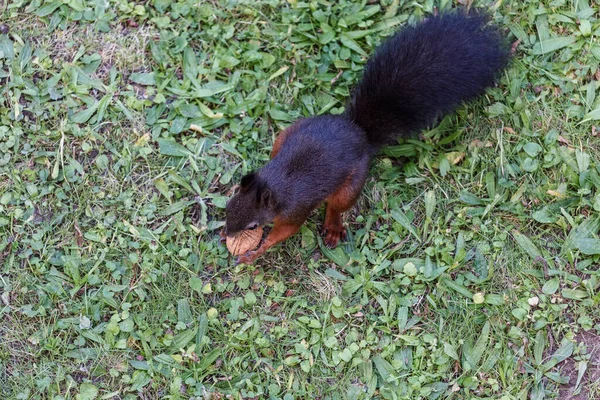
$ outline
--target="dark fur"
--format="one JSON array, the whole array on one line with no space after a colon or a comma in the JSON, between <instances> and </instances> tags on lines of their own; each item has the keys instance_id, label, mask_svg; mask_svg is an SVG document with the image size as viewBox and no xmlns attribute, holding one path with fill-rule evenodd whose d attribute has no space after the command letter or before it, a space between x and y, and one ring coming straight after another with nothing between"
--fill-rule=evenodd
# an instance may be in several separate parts
<instances>
[{"instance_id":1,"label":"dark fur","mask_svg":"<svg viewBox=\"0 0 600 400\"><path fill-rule=\"evenodd\" d=\"M226 205L227 220L226 233L231 235L247 229L253 229L257 226L262 226L273 221L277 214L276 197L267 185L266 181L259 177L254 173L250 173L242 178L239 191Z\"/></svg>"},{"instance_id":2,"label":"dark fur","mask_svg":"<svg viewBox=\"0 0 600 400\"><path fill-rule=\"evenodd\" d=\"M327 115L299 120L295 123L299 129L284 142L277 156L257 172L246 175L242 179L240 190L227 205L227 234L235 234L255 221L264 226L265 214L282 216L287 220L301 223L325 198L341 185L349 174L360 165L364 168L368 168L368 154L369 144L363 130L342 116ZM267 210L260 202L261 194L267 191L274 194Z\"/></svg>"},{"instance_id":3,"label":"dark fur","mask_svg":"<svg viewBox=\"0 0 600 400\"><path fill-rule=\"evenodd\" d=\"M455 12L429 18L414 27L405 28L384 42L377 50L364 69L362 80L353 93L346 115L365 130L371 143L377 147L394 143L397 137L407 137L434 124L438 118L452 111L462 103L471 100L484 93L485 89L493 84L498 74L508 63L510 52L497 27L486 25L488 18L484 15Z\"/></svg>"},{"instance_id":4,"label":"dark fur","mask_svg":"<svg viewBox=\"0 0 600 400\"><path fill-rule=\"evenodd\" d=\"M354 92L344 116L320 116L297 121L283 140L276 156L260 170L243 178L240 190L227 205L226 233L231 236L253 224L264 225L278 218L292 224L302 224L314 208L355 177L360 177L348 187L349 195L353 184L359 190L363 186L370 159L382 145L392 143L398 137L406 137L430 126L438 118L454 109L462 103L482 94L508 62L509 51L496 27L486 26L486 17L455 12L442 16L431 17L418 25L401 30L382 45L365 67L364 76Z\"/></svg>"}]
</instances>

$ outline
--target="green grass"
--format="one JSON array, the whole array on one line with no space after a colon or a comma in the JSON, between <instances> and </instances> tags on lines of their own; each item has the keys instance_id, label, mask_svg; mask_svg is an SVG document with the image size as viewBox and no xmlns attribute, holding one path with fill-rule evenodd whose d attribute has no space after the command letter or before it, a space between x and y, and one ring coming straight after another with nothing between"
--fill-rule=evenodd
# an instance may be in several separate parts
<instances>
[{"instance_id":1,"label":"green grass","mask_svg":"<svg viewBox=\"0 0 600 400\"><path fill-rule=\"evenodd\" d=\"M298 234L249 266L237 266L218 241L226 200L241 175L266 163L274 136L298 117L343 111L344 102L374 47L399 27L458 4L448 1L232 1L18 0L0 4L0 399L222 399L504 399L597 398L600 355L598 304L600 252L600 130L594 126L600 119L600 22L593 1L475 1L473 5L493 10L495 22L505 27L510 41L519 41L513 64L485 97L460 109L422 137L386 149L374 163L361 200L346 217L350 240L333 251L323 247L319 233L323 210L318 210Z\"/></svg>"}]
</instances>

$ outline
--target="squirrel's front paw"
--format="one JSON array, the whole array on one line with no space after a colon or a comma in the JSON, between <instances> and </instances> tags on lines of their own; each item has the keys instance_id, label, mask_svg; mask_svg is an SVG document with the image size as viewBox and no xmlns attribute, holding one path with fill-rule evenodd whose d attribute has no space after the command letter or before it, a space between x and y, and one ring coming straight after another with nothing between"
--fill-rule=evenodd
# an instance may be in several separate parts
<instances>
[{"instance_id":1,"label":"squirrel's front paw","mask_svg":"<svg viewBox=\"0 0 600 400\"><path fill-rule=\"evenodd\" d=\"M219 234L220 238L219 239L219 243L222 244L226 242L227 237L226 232L224 227L220 232Z\"/></svg>"},{"instance_id":2,"label":"squirrel's front paw","mask_svg":"<svg viewBox=\"0 0 600 400\"><path fill-rule=\"evenodd\" d=\"M252 264L259 255L256 251L249 251L242 255L238 256L237 260L236 261L236 265L240 264L244 264L248 265Z\"/></svg>"}]
</instances>

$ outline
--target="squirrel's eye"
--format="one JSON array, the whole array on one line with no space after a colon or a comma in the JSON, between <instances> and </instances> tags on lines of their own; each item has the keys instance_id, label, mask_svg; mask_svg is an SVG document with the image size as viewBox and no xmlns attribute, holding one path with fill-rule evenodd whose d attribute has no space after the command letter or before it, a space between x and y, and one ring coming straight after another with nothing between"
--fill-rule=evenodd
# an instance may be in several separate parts
<instances>
[{"instance_id":1,"label":"squirrel's eye","mask_svg":"<svg viewBox=\"0 0 600 400\"><path fill-rule=\"evenodd\" d=\"M248 224L246 228L246 230L253 230L257 228L258 227L258 223L257 222L253 222L253 223Z\"/></svg>"}]
</instances>

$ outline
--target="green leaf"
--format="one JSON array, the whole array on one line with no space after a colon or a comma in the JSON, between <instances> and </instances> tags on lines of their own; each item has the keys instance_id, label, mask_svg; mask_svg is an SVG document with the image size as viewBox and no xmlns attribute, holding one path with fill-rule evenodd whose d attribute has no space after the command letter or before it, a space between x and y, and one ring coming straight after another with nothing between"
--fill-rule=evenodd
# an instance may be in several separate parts
<instances>
[{"instance_id":1,"label":"green leaf","mask_svg":"<svg viewBox=\"0 0 600 400\"><path fill-rule=\"evenodd\" d=\"M103 121L106 111L112 99L112 94L106 94L99 102L99 103L97 111L96 118L93 122L96 124L98 124Z\"/></svg>"},{"instance_id":2,"label":"green leaf","mask_svg":"<svg viewBox=\"0 0 600 400\"><path fill-rule=\"evenodd\" d=\"M593 207L595 211L600 211L600 192L598 193L597 193L594 200Z\"/></svg>"},{"instance_id":3,"label":"green leaf","mask_svg":"<svg viewBox=\"0 0 600 400\"><path fill-rule=\"evenodd\" d=\"M600 61L600 45L596 45L598 44L591 46L590 52L594 57L595 58ZM600 108L597 109L600 110Z\"/></svg>"},{"instance_id":4,"label":"green leaf","mask_svg":"<svg viewBox=\"0 0 600 400\"><path fill-rule=\"evenodd\" d=\"M546 331L543 329L537 332L535 340L534 349L534 357L536 364L540 365L543 359L543 353L546 346Z\"/></svg>"},{"instance_id":5,"label":"green leaf","mask_svg":"<svg viewBox=\"0 0 600 400\"><path fill-rule=\"evenodd\" d=\"M224 196L220 196L214 195L212 196L210 196L213 205L219 208L223 208L222 209L226 208L226 205L228 198Z\"/></svg>"},{"instance_id":6,"label":"green leaf","mask_svg":"<svg viewBox=\"0 0 600 400\"><path fill-rule=\"evenodd\" d=\"M476 342L475 345L471 350L469 355L465 355L470 364L474 369L478 366L480 361L488 346L489 339L489 335L491 326L489 321L486 321L482 329L481 333Z\"/></svg>"},{"instance_id":7,"label":"green leaf","mask_svg":"<svg viewBox=\"0 0 600 400\"><path fill-rule=\"evenodd\" d=\"M144 387L150 383L151 379L151 378L147 372L138 370L133 373L131 381L131 385L129 389L134 392L141 391Z\"/></svg>"},{"instance_id":8,"label":"green leaf","mask_svg":"<svg viewBox=\"0 0 600 400\"><path fill-rule=\"evenodd\" d=\"M29 43L26 43L23 47L20 52L18 62L19 60L19 64L21 71L24 71L26 67L31 59L32 55L32 49Z\"/></svg>"},{"instance_id":9,"label":"green leaf","mask_svg":"<svg viewBox=\"0 0 600 400\"><path fill-rule=\"evenodd\" d=\"M195 276L194 276L190 278L190 287L193 291L194 290L199 294L201 294L203 283L201 279Z\"/></svg>"},{"instance_id":10,"label":"green leaf","mask_svg":"<svg viewBox=\"0 0 600 400\"><path fill-rule=\"evenodd\" d=\"M319 236L319 246L322 252L328 259L332 261L340 267L344 267L350 262L350 258L341 246L336 247L335 249L331 249L324 245L322 240Z\"/></svg>"},{"instance_id":11,"label":"green leaf","mask_svg":"<svg viewBox=\"0 0 600 400\"><path fill-rule=\"evenodd\" d=\"M392 218L402 225L407 230L420 242L421 240L416 229L411 223L408 218L401 210L397 209L393 210L392 210L391 214Z\"/></svg>"},{"instance_id":12,"label":"green leaf","mask_svg":"<svg viewBox=\"0 0 600 400\"><path fill-rule=\"evenodd\" d=\"M293 121L294 118L288 113L281 110L276 109L273 109L269 110L269 115L275 120L282 121L286 121L288 122Z\"/></svg>"},{"instance_id":13,"label":"green leaf","mask_svg":"<svg viewBox=\"0 0 600 400\"><path fill-rule=\"evenodd\" d=\"M456 347L448 343L444 342L444 351L446 355L447 355L453 359L458 361L459 360L459 356Z\"/></svg>"},{"instance_id":14,"label":"green leaf","mask_svg":"<svg viewBox=\"0 0 600 400\"><path fill-rule=\"evenodd\" d=\"M521 321L524 321L527 316L527 310L524 309L519 307L512 310L512 312L511 312L514 317Z\"/></svg>"},{"instance_id":15,"label":"green leaf","mask_svg":"<svg viewBox=\"0 0 600 400\"><path fill-rule=\"evenodd\" d=\"M77 83L82 85L89 86L98 90L102 92L106 92L106 88L100 80L92 78L84 71L78 67L73 67L73 74L77 79Z\"/></svg>"},{"instance_id":16,"label":"green leaf","mask_svg":"<svg viewBox=\"0 0 600 400\"><path fill-rule=\"evenodd\" d=\"M250 291L248 292L247 292L244 298L244 302L248 305L252 306L252 305L256 304L257 300L257 298L254 292Z\"/></svg>"},{"instance_id":17,"label":"green leaf","mask_svg":"<svg viewBox=\"0 0 600 400\"><path fill-rule=\"evenodd\" d=\"M485 302L486 304L495 305L504 305L506 302L503 295L493 294L488 294L486 295L485 296Z\"/></svg>"},{"instance_id":18,"label":"green leaf","mask_svg":"<svg viewBox=\"0 0 600 400\"><path fill-rule=\"evenodd\" d=\"M178 157L182 157L189 156L193 155L193 153L185 147L181 145L173 140L169 139L164 139L157 139L159 146L159 150L161 154L166 155Z\"/></svg>"},{"instance_id":19,"label":"green leaf","mask_svg":"<svg viewBox=\"0 0 600 400\"><path fill-rule=\"evenodd\" d=\"M185 348L186 345L194 339L197 334L197 329L187 329L176 335L173 339L170 347L178 353L179 349Z\"/></svg>"},{"instance_id":20,"label":"green leaf","mask_svg":"<svg viewBox=\"0 0 600 400\"><path fill-rule=\"evenodd\" d=\"M576 37L569 36L567 37L556 37L539 41L538 43L534 44L532 53L535 55L540 55L545 54L561 49L570 45L576 41Z\"/></svg>"},{"instance_id":21,"label":"green leaf","mask_svg":"<svg viewBox=\"0 0 600 400\"><path fill-rule=\"evenodd\" d=\"M135 83L142 85L149 86L155 86L156 84L156 74L153 72L149 73L133 73L129 76L129 80L130 80Z\"/></svg>"},{"instance_id":22,"label":"green leaf","mask_svg":"<svg viewBox=\"0 0 600 400\"><path fill-rule=\"evenodd\" d=\"M577 391L580 386L583 377L587 369L588 365L588 361L586 360L582 360L578 362L578 374L574 389L574 393L577 393Z\"/></svg>"},{"instance_id":23,"label":"green leaf","mask_svg":"<svg viewBox=\"0 0 600 400\"><path fill-rule=\"evenodd\" d=\"M562 252L581 247L586 251L594 251L588 247L594 242L587 242L588 239L593 239L593 236L597 233L600 228L600 216L597 216L588 218L572 229L567 238L564 242L562 248Z\"/></svg>"},{"instance_id":24,"label":"green leaf","mask_svg":"<svg viewBox=\"0 0 600 400\"><path fill-rule=\"evenodd\" d=\"M466 191L461 191L459 198L463 202L470 205L482 205L486 203L472 194Z\"/></svg>"},{"instance_id":25,"label":"green leaf","mask_svg":"<svg viewBox=\"0 0 600 400\"><path fill-rule=\"evenodd\" d=\"M198 329L196 339L196 350L199 351L201 347L203 337L207 335L206 334L208 329L208 319L206 313L202 313L198 319Z\"/></svg>"},{"instance_id":26,"label":"green leaf","mask_svg":"<svg viewBox=\"0 0 600 400\"><path fill-rule=\"evenodd\" d=\"M323 342L324 345L329 348L333 348L338 345L338 342L335 336L327 336Z\"/></svg>"},{"instance_id":27,"label":"green leaf","mask_svg":"<svg viewBox=\"0 0 600 400\"><path fill-rule=\"evenodd\" d=\"M61 1L53 1L45 4L37 10L35 14L39 17L43 17L47 16L51 14L63 4Z\"/></svg>"},{"instance_id":28,"label":"green leaf","mask_svg":"<svg viewBox=\"0 0 600 400\"><path fill-rule=\"evenodd\" d=\"M600 254L600 239L593 239L590 238L586 239L581 239L577 241L574 245L583 253L587 255L596 255Z\"/></svg>"},{"instance_id":29,"label":"green leaf","mask_svg":"<svg viewBox=\"0 0 600 400\"><path fill-rule=\"evenodd\" d=\"M340 352L339 356L342 360L346 362L350 362L352 358L352 353L349 348L345 348L344 350Z\"/></svg>"},{"instance_id":30,"label":"green leaf","mask_svg":"<svg viewBox=\"0 0 600 400\"><path fill-rule=\"evenodd\" d=\"M527 237L516 230L513 230L512 233L513 237L519 246L533 259L542 258L542 254L532 241Z\"/></svg>"},{"instance_id":31,"label":"green leaf","mask_svg":"<svg viewBox=\"0 0 600 400\"><path fill-rule=\"evenodd\" d=\"M552 355L549 361L545 363L542 367L544 371L548 371L561 362L565 360L571 356L573 352L574 348L574 343L566 339L564 339L562 344L560 348Z\"/></svg>"},{"instance_id":32,"label":"green leaf","mask_svg":"<svg viewBox=\"0 0 600 400\"><path fill-rule=\"evenodd\" d=\"M9 39L8 35L0 35L0 56L1 54L0 59L5 58L11 61L14 57L14 46L13 42ZM2 71L0 68L0 72Z\"/></svg>"},{"instance_id":33,"label":"green leaf","mask_svg":"<svg viewBox=\"0 0 600 400\"><path fill-rule=\"evenodd\" d=\"M523 148L524 151L531 157L535 157L542 151L542 147L538 144L534 142L528 142Z\"/></svg>"},{"instance_id":34,"label":"green leaf","mask_svg":"<svg viewBox=\"0 0 600 400\"><path fill-rule=\"evenodd\" d=\"M343 45L352 50L365 57L369 56L368 55L360 46L359 44L346 33L342 33L340 37L340 40Z\"/></svg>"},{"instance_id":35,"label":"green leaf","mask_svg":"<svg viewBox=\"0 0 600 400\"><path fill-rule=\"evenodd\" d=\"M91 400L96 399L99 393L99 389L94 385L90 383L82 383L79 387L79 399L82 400Z\"/></svg>"},{"instance_id":36,"label":"green leaf","mask_svg":"<svg viewBox=\"0 0 600 400\"><path fill-rule=\"evenodd\" d=\"M558 290L560 282L558 278L553 278L545 283L542 288L542 291L544 294L551 295L555 293Z\"/></svg>"},{"instance_id":37,"label":"green leaf","mask_svg":"<svg viewBox=\"0 0 600 400\"><path fill-rule=\"evenodd\" d=\"M521 165L524 171L529 172L535 172L539 167L539 161L536 159L529 157L528 157L524 159L522 164Z\"/></svg>"},{"instance_id":38,"label":"green leaf","mask_svg":"<svg viewBox=\"0 0 600 400\"><path fill-rule=\"evenodd\" d=\"M588 170L590 165L590 156L586 153L578 149L576 149L575 154L578 167L579 173L582 173Z\"/></svg>"},{"instance_id":39,"label":"green leaf","mask_svg":"<svg viewBox=\"0 0 600 400\"><path fill-rule=\"evenodd\" d=\"M99 356L99 350L94 348L82 348L78 349L72 350L66 352L65 355L67 357L76 359L80 361L84 361L94 359Z\"/></svg>"},{"instance_id":40,"label":"green leaf","mask_svg":"<svg viewBox=\"0 0 600 400\"><path fill-rule=\"evenodd\" d=\"M403 272L405 275L413 277L417 275L418 272L416 267L413 262L409 262L405 264L403 268Z\"/></svg>"},{"instance_id":41,"label":"green leaf","mask_svg":"<svg viewBox=\"0 0 600 400\"><path fill-rule=\"evenodd\" d=\"M585 37L590 36L591 32L592 32L591 25L590 21L586 19L582 19L580 22L580 26L579 27L581 34Z\"/></svg>"},{"instance_id":42,"label":"green leaf","mask_svg":"<svg viewBox=\"0 0 600 400\"><path fill-rule=\"evenodd\" d=\"M187 118L200 118L204 115L203 114L200 110L199 106L194 104L184 104L177 108L177 109L181 115Z\"/></svg>"},{"instance_id":43,"label":"green leaf","mask_svg":"<svg viewBox=\"0 0 600 400\"><path fill-rule=\"evenodd\" d=\"M379 374L384 382L389 382L394 379L394 369L390 363L384 359L379 355L378 355L373 358L373 362Z\"/></svg>"},{"instance_id":44,"label":"green leaf","mask_svg":"<svg viewBox=\"0 0 600 400\"><path fill-rule=\"evenodd\" d=\"M154 185L157 189L166 199L170 200L171 196L169 192L169 187L165 180L161 178L158 178L153 181Z\"/></svg>"},{"instance_id":45,"label":"green leaf","mask_svg":"<svg viewBox=\"0 0 600 400\"><path fill-rule=\"evenodd\" d=\"M473 296L473 292L472 294L467 288L460 284L448 278L443 278L442 281L446 286L460 294L464 296L470 300L472 300Z\"/></svg>"},{"instance_id":46,"label":"green leaf","mask_svg":"<svg viewBox=\"0 0 600 400\"><path fill-rule=\"evenodd\" d=\"M406 328L408 320L408 308L406 307L399 307L397 316L398 322L398 327L400 332L403 332Z\"/></svg>"},{"instance_id":47,"label":"green leaf","mask_svg":"<svg viewBox=\"0 0 600 400\"><path fill-rule=\"evenodd\" d=\"M450 171L451 167L450 163L444 154L439 154L441 155L438 157L440 176L445 177L449 171Z\"/></svg>"},{"instance_id":48,"label":"green leaf","mask_svg":"<svg viewBox=\"0 0 600 400\"><path fill-rule=\"evenodd\" d=\"M194 200L189 200L187 201L180 201L172 204L160 211L159 214L163 216L168 216L176 213L186 208L195 202Z\"/></svg>"},{"instance_id":49,"label":"green leaf","mask_svg":"<svg viewBox=\"0 0 600 400\"><path fill-rule=\"evenodd\" d=\"M487 111L489 116L494 118L500 116L505 115L510 113L510 108L505 105L505 104L498 102L497 102L487 108Z\"/></svg>"},{"instance_id":50,"label":"green leaf","mask_svg":"<svg viewBox=\"0 0 600 400\"><path fill-rule=\"evenodd\" d=\"M222 353L222 349L218 348L213 349L211 352L204 356L198 364L198 367L199 371L204 371L216 361Z\"/></svg>"},{"instance_id":51,"label":"green leaf","mask_svg":"<svg viewBox=\"0 0 600 400\"><path fill-rule=\"evenodd\" d=\"M95 102L92 106L77 113L72 116L72 121L79 124L82 124L88 121L96 111L98 108L100 104L100 102Z\"/></svg>"},{"instance_id":52,"label":"green leaf","mask_svg":"<svg viewBox=\"0 0 600 400\"><path fill-rule=\"evenodd\" d=\"M436 202L435 191L433 190L428 190L425 194L424 199L425 209L427 218L431 219L434 211L436 207Z\"/></svg>"},{"instance_id":53,"label":"green leaf","mask_svg":"<svg viewBox=\"0 0 600 400\"><path fill-rule=\"evenodd\" d=\"M407 345L412 346L418 346L421 344L421 340L417 337L412 335L398 335L398 338L402 339Z\"/></svg>"},{"instance_id":54,"label":"green leaf","mask_svg":"<svg viewBox=\"0 0 600 400\"><path fill-rule=\"evenodd\" d=\"M362 282L361 282L355 278L353 279L345 282L342 288L343 290L343 294L346 296L352 295L355 292L362 287Z\"/></svg>"},{"instance_id":55,"label":"green leaf","mask_svg":"<svg viewBox=\"0 0 600 400\"><path fill-rule=\"evenodd\" d=\"M558 219L558 215L556 213L552 212L552 207L548 206L546 206L541 209L537 211L532 214L532 218L541 223L554 223Z\"/></svg>"},{"instance_id":56,"label":"green leaf","mask_svg":"<svg viewBox=\"0 0 600 400\"><path fill-rule=\"evenodd\" d=\"M196 81L198 74L198 62L195 56L193 48L191 46L184 49L183 60L183 70L186 77L192 81ZM154 82L150 84L155 84Z\"/></svg>"},{"instance_id":57,"label":"green leaf","mask_svg":"<svg viewBox=\"0 0 600 400\"><path fill-rule=\"evenodd\" d=\"M178 321L183 323L188 324L192 322L192 315L190 305L188 300L186 299L179 299L177 305L177 309Z\"/></svg>"},{"instance_id":58,"label":"green leaf","mask_svg":"<svg viewBox=\"0 0 600 400\"><path fill-rule=\"evenodd\" d=\"M585 299L589 296L588 292L582 290L574 289L563 289L561 293L564 298L574 300L581 300Z\"/></svg>"},{"instance_id":59,"label":"green leaf","mask_svg":"<svg viewBox=\"0 0 600 400\"><path fill-rule=\"evenodd\" d=\"M221 147L228 152L242 159L244 158L241 153L239 153L235 147L228 143L221 143Z\"/></svg>"},{"instance_id":60,"label":"green leaf","mask_svg":"<svg viewBox=\"0 0 600 400\"><path fill-rule=\"evenodd\" d=\"M332 278L342 281L346 281L349 279L348 277L337 270L332 268L327 268L329 269L325 270L325 275L326 275Z\"/></svg>"},{"instance_id":61,"label":"green leaf","mask_svg":"<svg viewBox=\"0 0 600 400\"><path fill-rule=\"evenodd\" d=\"M286 72L289 68L289 66L283 66L280 68L267 79L267 81L270 81L281 75Z\"/></svg>"},{"instance_id":62,"label":"green leaf","mask_svg":"<svg viewBox=\"0 0 600 400\"><path fill-rule=\"evenodd\" d=\"M489 265L488 261L477 247L475 250L475 256L473 262L473 269L477 275L479 279L483 281L488 279L490 274Z\"/></svg>"}]
</instances>

